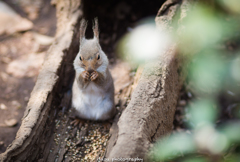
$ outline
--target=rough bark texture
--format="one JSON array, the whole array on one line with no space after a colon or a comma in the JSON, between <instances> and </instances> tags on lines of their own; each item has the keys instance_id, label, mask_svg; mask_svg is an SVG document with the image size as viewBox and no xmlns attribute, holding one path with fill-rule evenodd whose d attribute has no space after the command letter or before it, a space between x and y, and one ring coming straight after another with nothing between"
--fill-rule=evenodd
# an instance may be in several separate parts
<instances>
[{"instance_id":1,"label":"rough bark texture","mask_svg":"<svg viewBox=\"0 0 240 162\"><path fill-rule=\"evenodd\" d=\"M112 134L107 150L106 157L110 159L131 158L144 158L146 154L149 150L152 142L154 142L159 138L171 133L173 126L173 120L179 92L183 82L181 74L180 64L181 62L179 56L177 58L176 45L172 45L158 61L147 64L144 68L140 79L136 88L133 93L131 100L129 104L122 114L117 125L113 125ZM188 7L186 7L188 2L187 0L183 1L179 0L168 0L163 5L159 11L156 19L156 25L162 29L167 29L171 31L173 28L174 19L181 21L184 16L185 18L185 13Z\"/></svg>"},{"instance_id":2,"label":"rough bark texture","mask_svg":"<svg viewBox=\"0 0 240 162\"><path fill-rule=\"evenodd\" d=\"M22 124L17 134L15 139L12 143L3 154L0 155L0 161L33 161L43 155L41 155L47 143L46 138L48 131L50 131L51 123L54 117L54 111L55 107L52 106L54 102L58 102L59 98L56 98L57 94L58 93L62 92L67 82L67 78L60 81L58 80L59 76L64 76L67 68L65 68L66 64L64 62L70 60L66 55L70 52L75 52L78 50L78 40L74 36L78 30L77 23L81 15L80 5L80 1L76 1L72 0L67 1L59 0L56 4L58 21L57 24L57 31L54 42L50 49L49 49L45 60L35 86L31 94L31 97L27 106L24 116L22 120ZM76 51L71 51L71 49L75 49ZM49 114L51 109L52 114ZM48 127L45 126L48 124Z\"/></svg>"}]
</instances>

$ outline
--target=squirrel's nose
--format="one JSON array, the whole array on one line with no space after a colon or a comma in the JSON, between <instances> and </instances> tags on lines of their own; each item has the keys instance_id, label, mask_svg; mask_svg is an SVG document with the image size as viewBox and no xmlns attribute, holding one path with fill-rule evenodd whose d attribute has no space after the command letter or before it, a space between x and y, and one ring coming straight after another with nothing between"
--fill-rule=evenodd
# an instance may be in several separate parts
<instances>
[{"instance_id":1,"label":"squirrel's nose","mask_svg":"<svg viewBox=\"0 0 240 162\"><path fill-rule=\"evenodd\" d=\"M91 69L86 70L90 73L88 74L90 74L95 70Z\"/></svg>"}]
</instances>

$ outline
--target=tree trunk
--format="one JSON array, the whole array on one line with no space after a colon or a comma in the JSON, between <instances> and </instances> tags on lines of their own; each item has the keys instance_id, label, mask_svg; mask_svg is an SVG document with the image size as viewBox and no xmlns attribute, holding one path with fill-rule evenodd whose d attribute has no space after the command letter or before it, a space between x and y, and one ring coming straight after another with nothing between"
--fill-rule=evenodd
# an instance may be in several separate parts
<instances>
[{"instance_id":1,"label":"tree trunk","mask_svg":"<svg viewBox=\"0 0 240 162\"><path fill-rule=\"evenodd\" d=\"M130 103L122 114L117 124L113 126L111 133L112 137L108 145L106 157L109 159L134 158L139 158L144 159L150 148L151 144L155 142L158 139L171 133L173 126L174 115L180 88L182 87L183 77L181 67L181 60L177 53L176 44L173 44L165 53L163 57L159 58L159 60L149 63L145 66L139 81L138 80L137 86L133 93ZM163 29L173 30L173 22L177 20L181 21L186 15L186 13L189 8L189 0L167 0L160 9L155 19L157 27Z\"/></svg>"},{"instance_id":2,"label":"tree trunk","mask_svg":"<svg viewBox=\"0 0 240 162\"><path fill-rule=\"evenodd\" d=\"M57 30L54 42L48 51L41 71L37 79L37 81L33 90L24 115L22 119L22 123L18 131L15 139L5 152L0 155L0 161L38 161L34 159L41 159L41 154L47 146L48 142L47 140L52 132L52 128L54 125L54 114L57 110L55 106L60 100L59 94L62 93L64 88L68 87L70 86L66 84L71 77L64 77L72 69L64 63L73 59L74 55L72 54L78 52L79 42L77 37L78 33L79 21L81 17L82 13L80 9L81 1L71 0L66 1L62 0L58 0L56 3L57 13Z\"/></svg>"}]
</instances>

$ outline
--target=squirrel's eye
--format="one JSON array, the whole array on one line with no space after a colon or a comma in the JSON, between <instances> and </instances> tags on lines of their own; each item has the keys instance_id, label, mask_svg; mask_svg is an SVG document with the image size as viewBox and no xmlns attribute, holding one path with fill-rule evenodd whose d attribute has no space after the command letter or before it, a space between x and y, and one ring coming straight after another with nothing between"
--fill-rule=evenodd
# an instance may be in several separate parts
<instances>
[{"instance_id":1,"label":"squirrel's eye","mask_svg":"<svg viewBox=\"0 0 240 162\"><path fill-rule=\"evenodd\" d=\"M82 57L80 55L79 59L82 61Z\"/></svg>"},{"instance_id":2,"label":"squirrel's eye","mask_svg":"<svg viewBox=\"0 0 240 162\"><path fill-rule=\"evenodd\" d=\"M100 55L98 54L97 60L101 59L100 58Z\"/></svg>"}]
</instances>

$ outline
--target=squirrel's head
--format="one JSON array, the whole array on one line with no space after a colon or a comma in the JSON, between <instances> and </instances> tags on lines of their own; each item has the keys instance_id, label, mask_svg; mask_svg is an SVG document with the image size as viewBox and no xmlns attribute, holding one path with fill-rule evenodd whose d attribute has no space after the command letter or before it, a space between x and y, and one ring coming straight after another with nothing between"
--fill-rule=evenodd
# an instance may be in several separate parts
<instances>
[{"instance_id":1,"label":"squirrel's head","mask_svg":"<svg viewBox=\"0 0 240 162\"><path fill-rule=\"evenodd\" d=\"M81 68L89 72L90 73L96 70L102 66L108 66L108 61L107 57L104 52L103 52L99 43L99 37L98 20L96 17L93 22L93 28L94 37L91 39L86 39L85 37L85 33L87 26L87 21L84 19L81 20L80 27L80 48L78 53L74 61L74 66L76 70L80 67Z\"/></svg>"}]
</instances>

